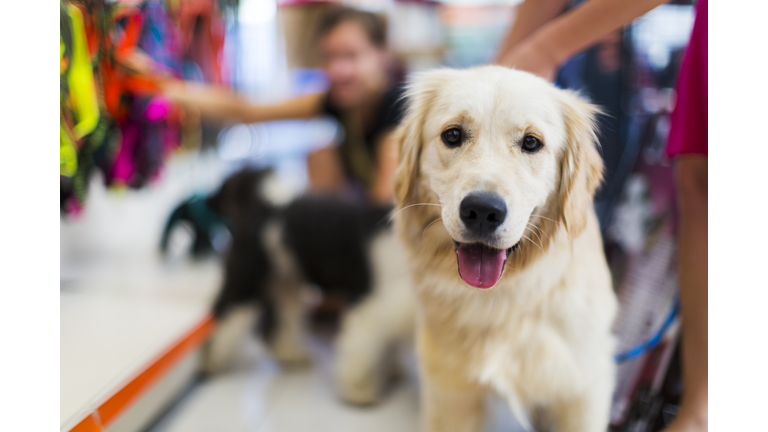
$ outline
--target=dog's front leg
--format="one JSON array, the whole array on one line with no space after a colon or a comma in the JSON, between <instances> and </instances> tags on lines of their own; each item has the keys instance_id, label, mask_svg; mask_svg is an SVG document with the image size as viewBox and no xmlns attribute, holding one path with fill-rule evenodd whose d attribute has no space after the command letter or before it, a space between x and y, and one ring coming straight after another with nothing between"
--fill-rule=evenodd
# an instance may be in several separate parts
<instances>
[{"instance_id":1,"label":"dog's front leg","mask_svg":"<svg viewBox=\"0 0 768 432\"><path fill-rule=\"evenodd\" d=\"M466 377L466 371L461 366L462 362L454 358L463 354L440 349L425 331L420 331L418 337L419 363L422 380L422 432L480 432L483 428L485 413L485 403L486 389L482 386Z\"/></svg>"},{"instance_id":2,"label":"dog's front leg","mask_svg":"<svg viewBox=\"0 0 768 432\"><path fill-rule=\"evenodd\" d=\"M278 280L271 288L271 293L275 299L276 327L270 345L275 356L281 363L292 366L305 364L309 362L310 356L306 349L305 321L307 312L307 305L302 295L303 284L301 280L286 279Z\"/></svg>"},{"instance_id":3,"label":"dog's front leg","mask_svg":"<svg viewBox=\"0 0 768 432\"><path fill-rule=\"evenodd\" d=\"M217 319L216 329L206 348L204 360L204 368L207 373L218 373L230 366L239 348L252 331L257 318L257 307L251 302L240 305L234 305L222 316Z\"/></svg>"},{"instance_id":4,"label":"dog's front leg","mask_svg":"<svg viewBox=\"0 0 768 432\"><path fill-rule=\"evenodd\" d=\"M554 419L556 432L604 432L608 430L612 389L614 383L613 378L614 368L609 359L598 379L594 380L586 391L579 395L555 402L552 412Z\"/></svg>"}]
</instances>

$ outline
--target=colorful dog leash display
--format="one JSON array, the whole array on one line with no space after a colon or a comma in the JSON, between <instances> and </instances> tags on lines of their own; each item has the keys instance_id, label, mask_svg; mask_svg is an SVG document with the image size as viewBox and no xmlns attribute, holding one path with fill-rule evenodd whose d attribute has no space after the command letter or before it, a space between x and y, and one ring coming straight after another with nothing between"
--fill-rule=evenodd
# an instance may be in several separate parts
<instances>
[{"instance_id":1,"label":"colorful dog leash display","mask_svg":"<svg viewBox=\"0 0 768 432\"><path fill-rule=\"evenodd\" d=\"M134 0L63 0L61 32L61 104L60 139L61 205L63 213L73 213L84 204L89 178L94 169L102 170L107 186L141 188L158 177L164 161L199 124L191 123L182 111L159 95L158 79L196 78L206 82L222 83L223 26L216 2L192 0L168 1L164 4L157 0L138 1Z\"/></svg>"},{"instance_id":2,"label":"colorful dog leash display","mask_svg":"<svg viewBox=\"0 0 768 432\"><path fill-rule=\"evenodd\" d=\"M78 212L85 200L87 193L87 186L91 175L96 167L101 167L104 171L111 162L119 133L111 116L106 112L103 92L102 77L98 72L98 64L105 54L102 45L103 39L108 30L105 20L109 15L113 5L107 5L103 0L81 0L70 5L79 9L83 21L85 33L91 64L91 72L95 81L95 91L98 107L100 112L97 123L93 130L78 142L76 158L77 162L76 170L72 176L61 176L61 210L69 214ZM70 34L69 38L71 46L71 20L65 19L63 13L61 22L62 42L66 39L65 34ZM66 95L68 88L63 83L62 88L62 94ZM66 107L62 108L62 116L67 115ZM62 3L62 10L69 8L66 3ZM62 127L62 136L66 136L66 128ZM62 70L66 67L62 62Z\"/></svg>"},{"instance_id":3,"label":"colorful dog leash display","mask_svg":"<svg viewBox=\"0 0 768 432\"><path fill-rule=\"evenodd\" d=\"M215 0L171 0L167 2L169 14L182 35L184 54L199 67L203 73L205 82L216 84L225 84L221 54L223 52L225 27Z\"/></svg>"},{"instance_id":4,"label":"colorful dog leash display","mask_svg":"<svg viewBox=\"0 0 768 432\"><path fill-rule=\"evenodd\" d=\"M60 66L61 84L60 103L61 107L60 128L60 175L72 177L77 169L77 142L95 129L99 119L99 109L96 97L95 84L89 51L81 12L77 7L62 4L62 23L65 27L60 36Z\"/></svg>"},{"instance_id":5,"label":"colorful dog leash display","mask_svg":"<svg viewBox=\"0 0 768 432\"><path fill-rule=\"evenodd\" d=\"M139 92L135 92L122 102L128 101L127 110L120 122L122 134L121 147L116 157L109 183L137 188L142 187L155 178L159 173L164 157L179 145L179 126L173 118L168 118L171 108L168 102L162 98ZM126 27L123 47L125 55L133 55L133 65L142 62L150 67L153 73L177 78L181 77L182 54L180 37L159 1L149 1L141 6L140 14L132 14L130 27Z\"/></svg>"}]
</instances>

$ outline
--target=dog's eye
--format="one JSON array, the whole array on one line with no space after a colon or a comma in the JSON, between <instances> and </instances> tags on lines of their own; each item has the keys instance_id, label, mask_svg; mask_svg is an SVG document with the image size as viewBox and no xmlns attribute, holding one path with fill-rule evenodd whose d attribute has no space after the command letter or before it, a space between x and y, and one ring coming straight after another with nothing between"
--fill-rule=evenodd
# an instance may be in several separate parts
<instances>
[{"instance_id":1,"label":"dog's eye","mask_svg":"<svg viewBox=\"0 0 768 432\"><path fill-rule=\"evenodd\" d=\"M543 146L540 140L534 136L530 135L526 135L524 139L521 147L524 152L529 153L534 153L538 151Z\"/></svg>"},{"instance_id":2,"label":"dog's eye","mask_svg":"<svg viewBox=\"0 0 768 432\"><path fill-rule=\"evenodd\" d=\"M460 146L462 143L463 138L461 130L457 128L452 128L445 131L441 134L441 138L445 145L449 147L454 148Z\"/></svg>"}]
</instances>

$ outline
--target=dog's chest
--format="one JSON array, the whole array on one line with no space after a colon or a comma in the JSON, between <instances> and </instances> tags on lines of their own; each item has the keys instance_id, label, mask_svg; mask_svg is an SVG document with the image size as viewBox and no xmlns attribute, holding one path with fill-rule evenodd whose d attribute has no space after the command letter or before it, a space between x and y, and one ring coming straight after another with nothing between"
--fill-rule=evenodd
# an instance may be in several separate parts
<instances>
[{"instance_id":1,"label":"dog's chest","mask_svg":"<svg viewBox=\"0 0 768 432\"><path fill-rule=\"evenodd\" d=\"M578 355L564 334L550 324L530 317L510 322L502 331L491 337L486 338L476 351L471 362L472 368L469 372L478 382L487 385L503 395L516 398L525 404L535 404L553 394L567 394L581 386L581 368L577 361Z\"/></svg>"},{"instance_id":2,"label":"dog's chest","mask_svg":"<svg viewBox=\"0 0 768 432\"><path fill-rule=\"evenodd\" d=\"M569 393L582 386L584 368L582 337L573 337L579 334L594 336L583 310L576 314L576 302L572 301L580 295L577 291L566 289L566 270L570 261L570 249L552 249L540 260L519 273L508 275L491 291L470 291L458 281L449 281L439 272L424 274L418 287L425 316L441 352L451 352L457 360L457 366L466 371L468 376L506 395L532 402L545 399L553 394Z\"/></svg>"}]
</instances>

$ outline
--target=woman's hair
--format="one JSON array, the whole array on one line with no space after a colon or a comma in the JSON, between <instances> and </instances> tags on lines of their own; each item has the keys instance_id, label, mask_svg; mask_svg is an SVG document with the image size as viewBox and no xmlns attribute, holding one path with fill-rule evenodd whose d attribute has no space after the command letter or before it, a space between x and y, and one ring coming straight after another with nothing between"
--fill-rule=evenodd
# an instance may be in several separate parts
<instances>
[{"instance_id":1,"label":"woman's hair","mask_svg":"<svg viewBox=\"0 0 768 432\"><path fill-rule=\"evenodd\" d=\"M387 25L386 18L381 15L345 6L334 6L326 12L319 18L318 22L316 35L318 40L324 37L341 24L348 22L355 22L361 25L370 41L375 47L383 49L387 44Z\"/></svg>"}]
</instances>

